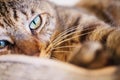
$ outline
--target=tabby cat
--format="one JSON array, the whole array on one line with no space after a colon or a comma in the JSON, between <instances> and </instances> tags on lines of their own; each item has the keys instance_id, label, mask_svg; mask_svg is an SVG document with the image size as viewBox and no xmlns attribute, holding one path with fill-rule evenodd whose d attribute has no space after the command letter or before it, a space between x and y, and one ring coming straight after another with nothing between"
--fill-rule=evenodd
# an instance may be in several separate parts
<instances>
[{"instance_id":1,"label":"tabby cat","mask_svg":"<svg viewBox=\"0 0 120 80\"><path fill-rule=\"evenodd\" d=\"M80 8L73 8L67 7L57 6L54 4L45 0L0 0L0 53L1 55L10 54L18 54L25 55L42 57L46 58L55 59L71 63L79 66L82 67L90 69L98 69L109 66L113 65L118 66L120 63L120 41L119 43L120 37L120 31L119 27L117 27L119 24L119 14L117 18L109 18L110 15L115 17L114 16L111 12L108 16L107 14L102 12L102 9L104 12L104 9L100 8L100 9L96 7L96 5L90 6L90 9L87 9L87 5L85 8L83 4L79 4ZM119 0L115 0L116 3L120 3L120 1ZM116 13L118 12L119 13L119 8L117 8ZM97 16L97 13L101 14ZM105 12L108 10L106 9L105 8ZM113 6L117 4L112 4ZM93 12L94 8L96 8L95 11L94 10ZM102 0L98 0L96 1L100 1ZM104 17L105 15L105 19L103 19ZM85 0L82 2L87 1ZM105 3L100 3L103 4Z\"/></svg>"}]
</instances>

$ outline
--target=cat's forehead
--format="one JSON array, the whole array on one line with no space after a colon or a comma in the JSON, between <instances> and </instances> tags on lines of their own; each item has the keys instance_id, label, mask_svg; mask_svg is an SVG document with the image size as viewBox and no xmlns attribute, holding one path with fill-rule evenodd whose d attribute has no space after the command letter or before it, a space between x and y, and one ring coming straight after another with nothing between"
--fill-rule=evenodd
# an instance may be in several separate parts
<instances>
[{"instance_id":1,"label":"cat's forehead","mask_svg":"<svg viewBox=\"0 0 120 80\"><path fill-rule=\"evenodd\" d=\"M37 4L33 0L0 0L0 12L1 14L7 14L7 13L14 12L15 13L16 11L19 11L23 13L26 14L28 11L31 10L31 12L34 12L36 8L38 8L39 6L37 6L35 4ZM29 13L30 13L30 12Z\"/></svg>"},{"instance_id":2,"label":"cat's forehead","mask_svg":"<svg viewBox=\"0 0 120 80\"><path fill-rule=\"evenodd\" d=\"M52 12L53 14L53 12L50 6L51 5L48 5L46 1L38 0L0 0L0 17L14 17L18 18L22 17L21 14L26 16L29 17L33 15L31 14L37 13L35 14L39 13L37 14L44 13L44 12L51 13Z\"/></svg>"},{"instance_id":3,"label":"cat's forehead","mask_svg":"<svg viewBox=\"0 0 120 80\"><path fill-rule=\"evenodd\" d=\"M6 26L4 24L8 23L12 25L12 24L21 23L32 17L36 11L39 11L40 13L40 9L38 10L37 8L40 6L36 6L34 0L0 0L0 20L1 26Z\"/></svg>"},{"instance_id":4,"label":"cat's forehead","mask_svg":"<svg viewBox=\"0 0 120 80\"><path fill-rule=\"evenodd\" d=\"M55 15L56 17L55 12L53 8L53 4L51 7L50 3L46 2L48 1L42 0L0 0L0 23L2 23L1 27L2 26L6 26L7 23L7 26L12 26L10 25L14 26L14 24L19 24L21 25L28 22L25 22L29 20L30 22L33 18L34 19L35 16L39 14L45 13L55 17Z\"/></svg>"}]
</instances>

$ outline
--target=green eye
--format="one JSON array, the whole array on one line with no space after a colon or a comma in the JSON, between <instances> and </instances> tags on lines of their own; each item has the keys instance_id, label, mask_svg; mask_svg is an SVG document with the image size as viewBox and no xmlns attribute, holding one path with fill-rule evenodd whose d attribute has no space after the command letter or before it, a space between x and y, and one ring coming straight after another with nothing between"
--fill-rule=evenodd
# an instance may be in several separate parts
<instances>
[{"instance_id":1,"label":"green eye","mask_svg":"<svg viewBox=\"0 0 120 80\"><path fill-rule=\"evenodd\" d=\"M5 40L0 40L0 49L2 49L6 47L6 45L7 47L9 42Z\"/></svg>"},{"instance_id":2,"label":"green eye","mask_svg":"<svg viewBox=\"0 0 120 80\"><path fill-rule=\"evenodd\" d=\"M34 30L40 27L41 23L41 17L39 15L33 19L30 24L29 27L31 30Z\"/></svg>"}]
</instances>

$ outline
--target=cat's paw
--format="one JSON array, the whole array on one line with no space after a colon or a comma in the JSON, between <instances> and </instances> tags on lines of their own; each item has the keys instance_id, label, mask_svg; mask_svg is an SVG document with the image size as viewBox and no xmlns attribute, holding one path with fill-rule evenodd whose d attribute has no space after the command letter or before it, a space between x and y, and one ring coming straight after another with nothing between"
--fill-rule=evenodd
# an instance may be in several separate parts
<instances>
[{"instance_id":1,"label":"cat's paw","mask_svg":"<svg viewBox=\"0 0 120 80\"><path fill-rule=\"evenodd\" d=\"M90 41L89 42L85 42L82 46L77 48L73 54L71 55L70 56L68 60L68 62L72 63L73 64L87 68L94 68L92 69L96 68L105 67L103 66L107 65L110 55L108 54L107 50L104 49L103 45L98 42Z\"/></svg>"}]
</instances>

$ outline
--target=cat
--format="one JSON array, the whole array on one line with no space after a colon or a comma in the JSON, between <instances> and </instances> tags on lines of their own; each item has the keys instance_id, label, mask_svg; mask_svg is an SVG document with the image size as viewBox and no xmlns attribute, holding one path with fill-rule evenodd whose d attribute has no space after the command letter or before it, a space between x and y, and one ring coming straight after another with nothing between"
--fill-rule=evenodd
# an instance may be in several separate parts
<instances>
[{"instance_id":1,"label":"cat","mask_svg":"<svg viewBox=\"0 0 120 80\"><path fill-rule=\"evenodd\" d=\"M120 37L119 32L120 34L120 29L114 25L109 24L109 22L106 22L95 15L90 13L90 12L83 8L77 8L58 6L53 3L50 2L45 0L0 0L0 53L1 55L12 54L16 54L32 56L36 56L41 58L45 58L54 59L71 63L80 66L78 67L82 67L90 69L100 69L104 67L113 66L111 65L119 66L120 62L119 63L120 57L120 51L119 43Z\"/></svg>"}]
</instances>

